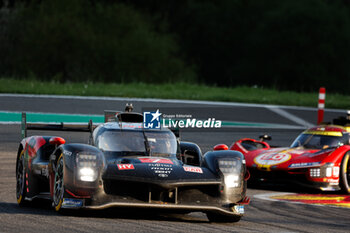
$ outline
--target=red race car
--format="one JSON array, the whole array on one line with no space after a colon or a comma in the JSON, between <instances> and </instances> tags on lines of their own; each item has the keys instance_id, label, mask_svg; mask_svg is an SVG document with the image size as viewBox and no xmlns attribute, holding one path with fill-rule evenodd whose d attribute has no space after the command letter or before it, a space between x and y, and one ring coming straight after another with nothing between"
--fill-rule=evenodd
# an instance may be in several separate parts
<instances>
[{"instance_id":1,"label":"red race car","mask_svg":"<svg viewBox=\"0 0 350 233\"><path fill-rule=\"evenodd\" d=\"M332 191L341 190L346 193L350 193L350 145L349 140L350 126L346 120L335 121L332 123L343 123L343 126L337 125L320 125L306 130L297 137L290 147L286 148L272 148L268 143L263 140L257 140L245 138L233 143L229 149L240 151L245 155L246 165L251 175L250 182L268 180L276 180L291 181L302 185L327 191ZM217 145L217 150L224 149L223 145Z\"/></svg>"}]
</instances>

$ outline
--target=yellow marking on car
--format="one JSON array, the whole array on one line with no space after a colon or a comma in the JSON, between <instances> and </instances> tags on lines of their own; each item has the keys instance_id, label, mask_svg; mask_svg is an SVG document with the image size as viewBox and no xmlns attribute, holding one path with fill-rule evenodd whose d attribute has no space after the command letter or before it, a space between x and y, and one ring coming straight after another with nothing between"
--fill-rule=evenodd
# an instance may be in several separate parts
<instances>
[{"instance_id":1,"label":"yellow marking on car","mask_svg":"<svg viewBox=\"0 0 350 233\"><path fill-rule=\"evenodd\" d=\"M343 136L342 132L336 131L310 131L308 130L303 133L304 134L320 135L327 136L336 136L340 137Z\"/></svg>"}]
</instances>

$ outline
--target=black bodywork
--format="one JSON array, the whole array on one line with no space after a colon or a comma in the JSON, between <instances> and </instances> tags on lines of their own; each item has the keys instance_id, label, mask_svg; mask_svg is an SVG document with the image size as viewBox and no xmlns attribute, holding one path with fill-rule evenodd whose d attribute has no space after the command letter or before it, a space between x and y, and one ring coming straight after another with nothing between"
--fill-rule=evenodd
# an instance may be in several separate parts
<instances>
[{"instance_id":1,"label":"black bodywork","mask_svg":"<svg viewBox=\"0 0 350 233\"><path fill-rule=\"evenodd\" d=\"M245 211L243 205L248 204L249 200L246 196L246 173L245 160L242 153L235 151L210 151L202 155L200 148L195 143L185 142L180 142L179 138L175 138L176 146L174 153L164 154L153 154L150 144L156 140L146 135L153 135L154 131L142 128L142 114L132 113L116 113L115 119L106 118L107 122L96 127L90 122L87 126L27 124L24 113L22 121L22 133L25 137L28 129L90 132L91 136L89 144L65 143L63 138L52 136L34 136L26 137L21 141L18 151L16 171L17 177L17 200L19 204L37 198L44 198L51 199L56 210L60 211L65 208L81 208L100 209L110 207L127 207L168 209L185 212L198 211L205 212L210 220L220 221L220 217L230 221L238 221ZM106 151L106 145L101 145L101 138L106 131L119 132L135 132L144 137L144 151ZM171 140L174 135L169 129L161 129ZM163 143L161 135L155 145Z\"/></svg>"}]
</instances>

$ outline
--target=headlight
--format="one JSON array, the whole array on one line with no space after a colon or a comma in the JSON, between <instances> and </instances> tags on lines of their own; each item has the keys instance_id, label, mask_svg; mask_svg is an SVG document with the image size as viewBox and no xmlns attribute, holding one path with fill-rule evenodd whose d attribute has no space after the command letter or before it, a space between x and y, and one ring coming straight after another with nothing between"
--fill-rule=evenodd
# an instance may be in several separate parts
<instances>
[{"instance_id":1,"label":"headlight","mask_svg":"<svg viewBox=\"0 0 350 233\"><path fill-rule=\"evenodd\" d=\"M312 168L308 171L310 171L310 177L320 177L321 176L321 172L319 171L322 169L318 168Z\"/></svg>"},{"instance_id":2,"label":"headlight","mask_svg":"<svg viewBox=\"0 0 350 233\"><path fill-rule=\"evenodd\" d=\"M218 165L219 163L219 168L222 173L237 173L237 169L238 161L236 160L219 160Z\"/></svg>"},{"instance_id":3,"label":"headlight","mask_svg":"<svg viewBox=\"0 0 350 233\"><path fill-rule=\"evenodd\" d=\"M335 177L339 177L339 167L334 165L333 163L326 163L325 165L321 167L311 168L309 169L310 175L310 177L318 177L316 178L328 177L328 178L333 176Z\"/></svg>"},{"instance_id":4,"label":"headlight","mask_svg":"<svg viewBox=\"0 0 350 233\"><path fill-rule=\"evenodd\" d=\"M327 167L326 170L326 177L331 177L332 175L332 173L333 167Z\"/></svg>"},{"instance_id":5,"label":"headlight","mask_svg":"<svg viewBox=\"0 0 350 233\"><path fill-rule=\"evenodd\" d=\"M78 154L77 157L77 165L80 167L96 167L97 163L97 157L96 155L82 154Z\"/></svg>"},{"instance_id":6,"label":"headlight","mask_svg":"<svg viewBox=\"0 0 350 233\"><path fill-rule=\"evenodd\" d=\"M97 178L98 173L97 162L97 155L87 154L77 154L76 160L78 168L78 175L79 179L83 181L92 182L96 180Z\"/></svg>"},{"instance_id":7,"label":"headlight","mask_svg":"<svg viewBox=\"0 0 350 233\"><path fill-rule=\"evenodd\" d=\"M224 176L224 178L226 187L230 188L239 187L239 176L237 175L228 175Z\"/></svg>"},{"instance_id":8,"label":"headlight","mask_svg":"<svg viewBox=\"0 0 350 233\"><path fill-rule=\"evenodd\" d=\"M226 159L219 159L218 162L219 169L222 173L224 178L225 186L228 188L235 188L240 186L241 182L240 178L241 168L242 168L241 164L238 160L225 158Z\"/></svg>"},{"instance_id":9,"label":"headlight","mask_svg":"<svg viewBox=\"0 0 350 233\"><path fill-rule=\"evenodd\" d=\"M84 168L80 168L79 171L79 176L80 180L85 181L91 182L96 180L97 176L97 174L94 170L94 169L86 167Z\"/></svg>"}]
</instances>

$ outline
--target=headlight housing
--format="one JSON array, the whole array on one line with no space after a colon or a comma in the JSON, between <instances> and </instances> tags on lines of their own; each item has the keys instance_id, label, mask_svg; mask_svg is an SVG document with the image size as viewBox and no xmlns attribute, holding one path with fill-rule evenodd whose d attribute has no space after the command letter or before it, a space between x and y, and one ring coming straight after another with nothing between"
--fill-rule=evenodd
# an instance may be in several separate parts
<instances>
[{"instance_id":1,"label":"headlight housing","mask_svg":"<svg viewBox=\"0 0 350 233\"><path fill-rule=\"evenodd\" d=\"M241 172L242 167L240 162L236 159L226 158L220 158L218 161L218 167L222 174L224 179L225 185L228 188L235 188L240 187L242 182L240 178Z\"/></svg>"},{"instance_id":2,"label":"headlight housing","mask_svg":"<svg viewBox=\"0 0 350 233\"><path fill-rule=\"evenodd\" d=\"M83 181L90 182L92 182L96 180L98 175L98 159L97 161L98 156L95 154L90 154L78 153L76 157L76 162L78 169L78 178Z\"/></svg>"},{"instance_id":3,"label":"headlight housing","mask_svg":"<svg viewBox=\"0 0 350 233\"><path fill-rule=\"evenodd\" d=\"M339 170L340 170L339 166L334 166L334 163L326 163L326 164L320 167L310 168L309 170L309 174L311 178L332 178L330 177L338 178L339 176Z\"/></svg>"}]
</instances>

